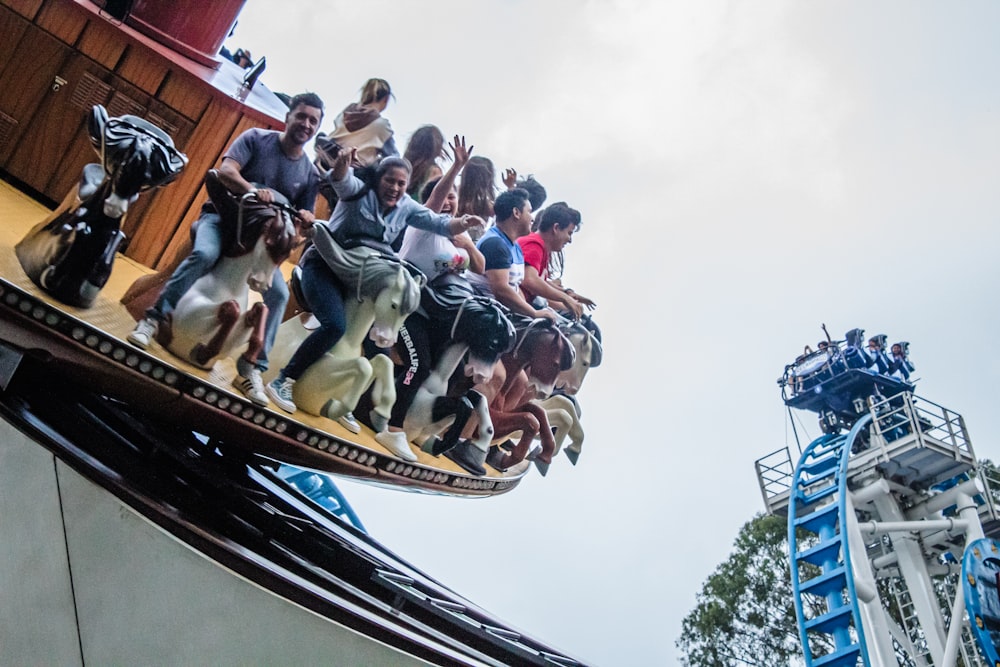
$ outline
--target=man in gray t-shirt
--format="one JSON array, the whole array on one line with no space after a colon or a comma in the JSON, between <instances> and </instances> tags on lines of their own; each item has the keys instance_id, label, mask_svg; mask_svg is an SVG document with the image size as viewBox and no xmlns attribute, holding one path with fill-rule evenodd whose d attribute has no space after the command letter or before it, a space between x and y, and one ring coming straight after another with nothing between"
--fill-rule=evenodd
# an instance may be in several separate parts
<instances>
[{"instance_id":1,"label":"man in gray t-shirt","mask_svg":"<svg viewBox=\"0 0 1000 667\"><path fill-rule=\"evenodd\" d=\"M312 224L314 205L320 178L316 168L303 150L304 145L316 134L323 117L324 107L319 97L311 92L292 97L284 131L250 129L240 135L225 153L219 170L220 180L233 193L239 195L253 192L261 202L274 202L274 192L280 192L299 212L307 226ZM206 203L198 220L191 254L183 260L166 283L156 302L128 336L128 341L144 350L155 334L159 323L174 309L181 298L196 281L213 268L222 253L221 220L210 203ZM237 361L238 376L233 382L252 402L265 406L270 402L264 391L260 373L267 368L267 354L272 346L289 298L288 290L280 270L276 270L271 286L263 296L263 302L268 308L264 345L258 359L249 359L241 355Z\"/></svg>"}]
</instances>

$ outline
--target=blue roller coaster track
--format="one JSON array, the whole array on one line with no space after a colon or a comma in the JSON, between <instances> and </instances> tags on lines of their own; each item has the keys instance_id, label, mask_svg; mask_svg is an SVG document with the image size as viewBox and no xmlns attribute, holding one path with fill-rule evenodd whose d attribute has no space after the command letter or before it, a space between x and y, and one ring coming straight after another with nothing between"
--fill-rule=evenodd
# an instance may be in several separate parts
<instances>
[{"instance_id":1,"label":"blue roller coaster track","mask_svg":"<svg viewBox=\"0 0 1000 667\"><path fill-rule=\"evenodd\" d=\"M866 667L870 665L858 606L847 536L847 467L852 447L858 435L872 421L869 415L857 421L847 434L829 434L821 436L808 445L795 468L789 501L788 538L790 547L792 587L800 637L807 667L854 666L860 656ZM817 598L822 598L824 611L818 615L808 615L816 606L808 603ZM810 634L828 638L810 642ZM813 656L813 647L828 652Z\"/></svg>"}]
</instances>

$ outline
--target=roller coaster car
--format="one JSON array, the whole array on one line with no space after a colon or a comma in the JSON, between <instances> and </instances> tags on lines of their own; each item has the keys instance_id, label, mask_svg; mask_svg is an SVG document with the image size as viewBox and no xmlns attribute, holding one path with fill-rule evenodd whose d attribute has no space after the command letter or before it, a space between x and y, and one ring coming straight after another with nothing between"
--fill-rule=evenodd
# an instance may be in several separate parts
<instances>
[{"instance_id":1,"label":"roller coaster car","mask_svg":"<svg viewBox=\"0 0 1000 667\"><path fill-rule=\"evenodd\" d=\"M842 428L849 428L859 417L867 412L870 398L876 396L880 400L914 389L914 385L899 379L875 372L866 368L867 360L863 352L855 347L824 349L802 355L786 367L783 375L778 381L782 391L782 397L786 406L816 412L820 417L820 424L825 432L835 432Z\"/></svg>"}]
</instances>

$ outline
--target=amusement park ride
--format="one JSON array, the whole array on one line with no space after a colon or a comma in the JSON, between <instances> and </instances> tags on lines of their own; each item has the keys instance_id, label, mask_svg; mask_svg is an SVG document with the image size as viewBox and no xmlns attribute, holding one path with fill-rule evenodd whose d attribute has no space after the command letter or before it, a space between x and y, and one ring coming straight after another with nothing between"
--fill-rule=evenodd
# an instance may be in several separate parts
<instances>
[{"instance_id":1,"label":"amusement park ride","mask_svg":"<svg viewBox=\"0 0 1000 667\"><path fill-rule=\"evenodd\" d=\"M216 54L244 2L46 0L0 0L0 164L5 182L0 187L0 461L0 586L6 593L0 607L0 663L141 663L154 653L183 663L316 662L347 664L578 665L583 663L499 621L402 560L371 539L326 472L397 489L482 498L511 491L535 466L543 474L567 437L567 464L578 462L583 436L572 395L601 356L599 338L584 328L530 324L516 330L501 312L498 339L478 334L470 341L455 336L482 304L450 310L455 322L447 374L479 355L494 363L501 355L535 387L562 386L563 394L531 408L541 426L541 450L527 453L534 431L521 427L521 442L478 471L439 454L474 439L484 450L495 434L482 395L452 400L480 418L478 430L451 429L441 406L448 380L422 400L433 419L417 420L423 436L441 428L421 445L384 433L386 406L393 404L391 361L351 374L350 391L305 400L296 415L250 402L233 386L235 354L260 343L262 317L246 286L260 288L302 236L289 207L230 196L209 171L231 140L249 127L280 128L286 109L262 84ZM239 231L216 266L178 305L167 332L143 350L126 342L136 320L124 302L177 260L206 196ZM403 318L393 286L419 293L421 284L406 266L376 257L394 277L369 297L358 280L358 328L355 343L389 319L393 336ZM336 421L374 381L373 427L355 433ZM558 350L543 373L536 338ZM214 633L203 614L246 632ZM16 188L57 206L47 215ZM308 327L307 314L285 323ZM363 263L360 273L379 274Z\"/></svg>"},{"instance_id":2,"label":"amusement park ride","mask_svg":"<svg viewBox=\"0 0 1000 667\"><path fill-rule=\"evenodd\" d=\"M1000 665L996 646L1000 636L1000 544L994 540L1000 533L994 480L976 458L963 418L954 411L915 395L905 355L896 358L907 371L893 374L881 349L885 337L876 337L869 349L863 348L863 331L854 328L842 341L828 341L821 350L807 351L786 368L779 382L786 407L817 414L823 434L800 450L796 461L787 446L756 461L756 471L767 512L787 517L792 586L805 665L919 666Z\"/></svg>"}]
</instances>

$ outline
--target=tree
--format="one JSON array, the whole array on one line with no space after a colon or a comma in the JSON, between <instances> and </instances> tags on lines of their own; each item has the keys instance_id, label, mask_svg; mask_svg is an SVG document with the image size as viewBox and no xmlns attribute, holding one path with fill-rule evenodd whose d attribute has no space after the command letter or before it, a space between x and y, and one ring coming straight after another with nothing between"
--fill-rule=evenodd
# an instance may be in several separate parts
<instances>
[{"instance_id":1,"label":"tree","mask_svg":"<svg viewBox=\"0 0 1000 667\"><path fill-rule=\"evenodd\" d=\"M742 527L735 541L733 553L707 578L697 598L697 605L682 622L682 633L676 644L683 652L683 662L690 667L721 667L787 665L793 660L801 661L802 654L793 600L786 534L787 528L786 518L758 514Z\"/></svg>"},{"instance_id":2,"label":"tree","mask_svg":"<svg viewBox=\"0 0 1000 667\"><path fill-rule=\"evenodd\" d=\"M734 543L734 550L707 579L697 597L696 606L683 621L681 635L675 643L683 653L682 662L689 667L733 667L803 664L792 590L787 535L787 518L758 514L741 528ZM988 479L989 492L994 504L1000 508L1000 470L990 460L981 460L978 466ZM946 613L951 604L951 590L936 578L934 584ZM807 617L816 618L825 608L820 599L807 597L802 604L815 606L807 611ZM812 633L810 643L813 650L829 648L830 637ZM898 625L903 626L899 608L894 604L887 604L889 617ZM892 600L887 579L878 579L879 590L882 600ZM915 664L897 644L897 660L899 665ZM803 551L815 537L801 532L797 537ZM815 574L808 571L815 566L802 563L802 575L807 579Z\"/></svg>"}]
</instances>

